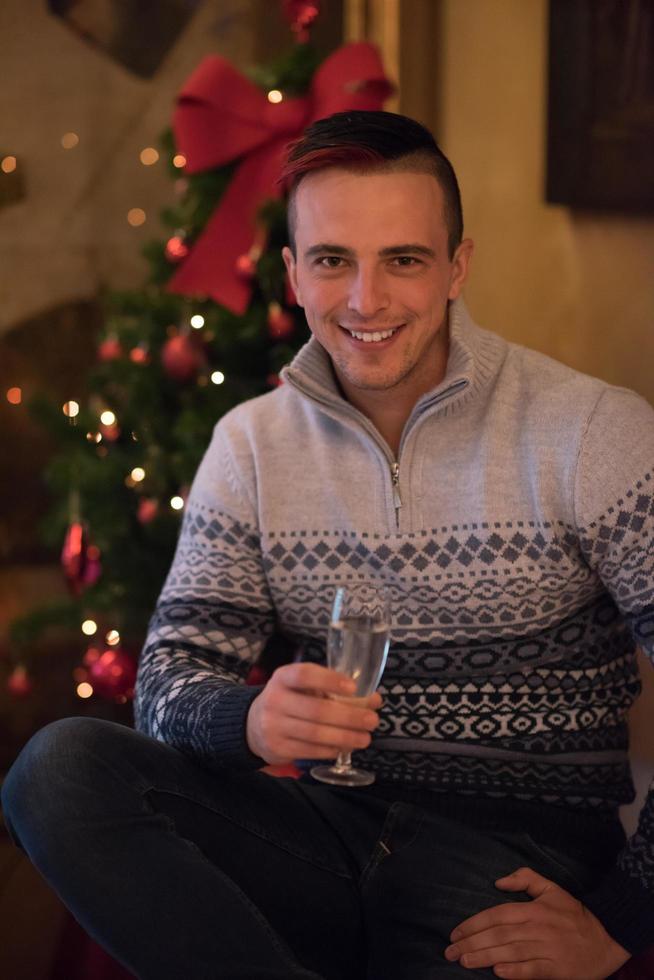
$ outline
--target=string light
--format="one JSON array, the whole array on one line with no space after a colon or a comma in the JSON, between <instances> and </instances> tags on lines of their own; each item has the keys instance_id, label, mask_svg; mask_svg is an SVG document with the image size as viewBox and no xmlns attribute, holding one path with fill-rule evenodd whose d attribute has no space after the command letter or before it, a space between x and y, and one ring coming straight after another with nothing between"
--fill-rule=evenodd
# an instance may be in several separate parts
<instances>
[{"instance_id":1,"label":"string light","mask_svg":"<svg viewBox=\"0 0 654 980\"><path fill-rule=\"evenodd\" d=\"M184 508L184 503L183 499L179 496L173 496L170 501L170 505L172 509L179 511Z\"/></svg>"},{"instance_id":2,"label":"string light","mask_svg":"<svg viewBox=\"0 0 654 980\"><path fill-rule=\"evenodd\" d=\"M148 166L155 164L159 159L159 153L155 148L147 147L140 152L140 160L143 165Z\"/></svg>"},{"instance_id":3,"label":"string light","mask_svg":"<svg viewBox=\"0 0 654 980\"><path fill-rule=\"evenodd\" d=\"M6 174L12 173L16 170L17 164L17 157L10 155L5 157L4 157L0 163L0 169Z\"/></svg>"},{"instance_id":4,"label":"string light","mask_svg":"<svg viewBox=\"0 0 654 980\"><path fill-rule=\"evenodd\" d=\"M176 154L173 158L173 164L176 168L180 169L185 167L186 163L186 157L182 154Z\"/></svg>"},{"instance_id":5,"label":"string light","mask_svg":"<svg viewBox=\"0 0 654 980\"><path fill-rule=\"evenodd\" d=\"M94 635L97 631L97 623L91 619L86 619L81 625L81 629L84 635L90 636Z\"/></svg>"},{"instance_id":6,"label":"string light","mask_svg":"<svg viewBox=\"0 0 654 980\"><path fill-rule=\"evenodd\" d=\"M281 103L283 99L283 95L281 91L277 89L273 89L267 92L267 97L269 102L275 104Z\"/></svg>"},{"instance_id":7,"label":"string light","mask_svg":"<svg viewBox=\"0 0 654 980\"><path fill-rule=\"evenodd\" d=\"M114 629L109 631L106 635L105 640L107 644L111 646L117 646L120 642L120 633Z\"/></svg>"},{"instance_id":8,"label":"string light","mask_svg":"<svg viewBox=\"0 0 654 980\"><path fill-rule=\"evenodd\" d=\"M100 420L103 425L110 426L116 423L116 417L114 413L110 410L104 410L100 416Z\"/></svg>"},{"instance_id":9,"label":"string light","mask_svg":"<svg viewBox=\"0 0 654 980\"><path fill-rule=\"evenodd\" d=\"M15 405L21 404L22 398L22 391L20 387L13 387L8 389L6 393L6 398L9 403Z\"/></svg>"},{"instance_id":10,"label":"string light","mask_svg":"<svg viewBox=\"0 0 654 980\"><path fill-rule=\"evenodd\" d=\"M62 405L62 410L65 416L69 418L75 418L79 414L80 408L79 404L75 400L70 400Z\"/></svg>"},{"instance_id":11,"label":"string light","mask_svg":"<svg viewBox=\"0 0 654 980\"><path fill-rule=\"evenodd\" d=\"M101 432L87 432L86 437L89 442L93 442L97 444L101 442L103 438Z\"/></svg>"},{"instance_id":12,"label":"string light","mask_svg":"<svg viewBox=\"0 0 654 980\"><path fill-rule=\"evenodd\" d=\"M133 227L137 227L145 223L146 219L146 214L144 210L140 208L133 208L128 211L127 218L128 223Z\"/></svg>"},{"instance_id":13,"label":"string light","mask_svg":"<svg viewBox=\"0 0 654 980\"><path fill-rule=\"evenodd\" d=\"M195 329L200 329L205 325L205 320L203 316L199 314L196 314L191 317L190 322L191 326Z\"/></svg>"},{"instance_id":14,"label":"string light","mask_svg":"<svg viewBox=\"0 0 654 980\"><path fill-rule=\"evenodd\" d=\"M134 482L140 482L144 479L146 474L144 469L140 467L135 467L131 472L130 476Z\"/></svg>"},{"instance_id":15,"label":"string light","mask_svg":"<svg viewBox=\"0 0 654 980\"><path fill-rule=\"evenodd\" d=\"M218 385L223 383L225 379L224 374L220 371L214 371L211 375L211 380L214 384Z\"/></svg>"},{"instance_id":16,"label":"string light","mask_svg":"<svg viewBox=\"0 0 654 980\"><path fill-rule=\"evenodd\" d=\"M78 696L83 699L86 699L92 696L94 692L93 687L87 682L82 682L77 685L76 692Z\"/></svg>"},{"instance_id":17,"label":"string light","mask_svg":"<svg viewBox=\"0 0 654 980\"><path fill-rule=\"evenodd\" d=\"M77 134L73 132L69 132L64 134L61 138L61 144L64 149L71 149L75 147L79 144L79 138Z\"/></svg>"}]
</instances>

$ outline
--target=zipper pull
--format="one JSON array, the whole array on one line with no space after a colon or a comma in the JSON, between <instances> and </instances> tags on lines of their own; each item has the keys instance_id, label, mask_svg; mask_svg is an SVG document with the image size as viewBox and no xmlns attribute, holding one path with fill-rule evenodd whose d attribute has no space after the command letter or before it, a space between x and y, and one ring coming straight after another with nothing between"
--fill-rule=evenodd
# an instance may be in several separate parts
<instances>
[{"instance_id":1,"label":"zipper pull","mask_svg":"<svg viewBox=\"0 0 654 980\"><path fill-rule=\"evenodd\" d=\"M402 505L402 502L399 487L399 464L395 461L391 467L394 506L396 510L396 515L399 519L399 514L398 512Z\"/></svg>"}]
</instances>

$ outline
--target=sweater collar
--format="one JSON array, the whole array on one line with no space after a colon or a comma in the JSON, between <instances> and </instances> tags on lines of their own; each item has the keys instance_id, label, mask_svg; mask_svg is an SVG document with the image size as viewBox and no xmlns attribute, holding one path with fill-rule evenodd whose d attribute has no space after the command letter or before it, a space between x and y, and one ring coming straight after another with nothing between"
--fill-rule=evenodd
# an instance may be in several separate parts
<instances>
[{"instance_id":1,"label":"sweater collar","mask_svg":"<svg viewBox=\"0 0 654 980\"><path fill-rule=\"evenodd\" d=\"M441 402L444 410L453 411L475 396L499 370L507 345L501 338L478 327L472 320L461 297L450 304L449 313L450 342L446 372L441 382L419 399L412 413L412 417ZM342 409L350 404L344 399L337 382L327 350L312 336L281 374L282 379L308 397L324 405Z\"/></svg>"}]
</instances>

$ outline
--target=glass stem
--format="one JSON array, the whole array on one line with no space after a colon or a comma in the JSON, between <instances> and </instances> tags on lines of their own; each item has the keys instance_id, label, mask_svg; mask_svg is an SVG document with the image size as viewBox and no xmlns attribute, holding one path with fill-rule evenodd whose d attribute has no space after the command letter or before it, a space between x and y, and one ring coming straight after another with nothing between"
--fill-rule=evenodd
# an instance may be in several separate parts
<instances>
[{"instance_id":1,"label":"glass stem","mask_svg":"<svg viewBox=\"0 0 654 980\"><path fill-rule=\"evenodd\" d=\"M345 771L351 769L351 752L340 752L338 755L334 764L334 768L339 771Z\"/></svg>"}]
</instances>

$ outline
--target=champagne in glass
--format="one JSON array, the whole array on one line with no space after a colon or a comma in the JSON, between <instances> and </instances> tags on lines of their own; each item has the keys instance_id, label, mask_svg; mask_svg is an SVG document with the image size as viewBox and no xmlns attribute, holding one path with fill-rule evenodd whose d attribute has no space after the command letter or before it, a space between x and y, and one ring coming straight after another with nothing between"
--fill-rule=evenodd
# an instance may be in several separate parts
<instances>
[{"instance_id":1,"label":"champagne in glass","mask_svg":"<svg viewBox=\"0 0 654 980\"><path fill-rule=\"evenodd\" d=\"M384 590L367 583L359 583L337 588L333 606L327 645L327 662L329 667L350 677L357 683L354 696L333 696L338 700L364 703L367 697L374 692L380 680L386 661L390 637L390 606L388 598ZM374 782L374 774L364 770L351 767L351 752L340 752L333 766L316 766L311 769L311 774L320 781L336 785L355 786L368 785Z\"/></svg>"}]
</instances>

